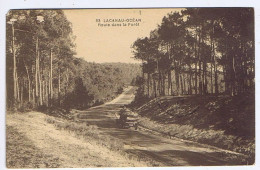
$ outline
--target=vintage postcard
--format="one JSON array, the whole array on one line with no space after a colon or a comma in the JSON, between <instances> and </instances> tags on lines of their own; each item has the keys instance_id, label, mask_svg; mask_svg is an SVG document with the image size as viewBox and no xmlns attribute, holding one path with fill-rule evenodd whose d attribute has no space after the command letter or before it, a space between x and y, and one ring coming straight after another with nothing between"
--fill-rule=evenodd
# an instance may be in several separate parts
<instances>
[{"instance_id":1,"label":"vintage postcard","mask_svg":"<svg viewBox=\"0 0 260 170\"><path fill-rule=\"evenodd\" d=\"M6 168L79 168L102 167L161 167L255 165L255 55L254 8L230 8L159 8L105 9L34 9L10 10L6 16Z\"/></svg>"}]
</instances>

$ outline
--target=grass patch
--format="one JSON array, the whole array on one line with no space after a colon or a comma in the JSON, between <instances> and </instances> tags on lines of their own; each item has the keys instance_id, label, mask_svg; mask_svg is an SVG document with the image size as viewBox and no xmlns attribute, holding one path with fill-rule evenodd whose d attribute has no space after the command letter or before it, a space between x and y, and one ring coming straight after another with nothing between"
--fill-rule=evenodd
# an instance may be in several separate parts
<instances>
[{"instance_id":1,"label":"grass patch","mask_svg":"<svg viewBox=\"0 0 260 170\"><path fill-rule=\"evenodd\" d=\"M22 134L17 131L14 127L10 126L6 126L6 164L7 168L58 168L61 164L61 160L49 154L45 154L39 149L32 144L32 141Z\"/></svg>"},{"instance_id":2,"label":"grass patch","mask_svg":"<svg viewBox=\"0 0 260 170\"><path fill-rule=\"evenodd\" d=\"M45 118L45 121L56 126L59 129L61 129L69 131L75 133L77 136L86 138L87 139L94 139L97 143L110 149L111 150L115 150L117 151L124 147L124 143L119 139L115 140L114 138L105 136L101 134L97 127L97 126L86 124L88 123L83 123L75 122L67 120L51 117L50 116Z\"/></svg>"},{"instance_id":3,"label":"grass patch","mask_svg":"<svg viewBox=\"0 0 260 170\"><path fill-rule=\"evenodd\" d=\"M132 106L133 110L141 115L140 121L140 125L152 130L168 136L173 136L179 138L197 142L199 143L212 145L221 148L241 153L247 156L244 164L254 164L255 158L255 139L254 132L255 134L254 101L254 95L250 94L246 94L243 96L236 96L232 97L228 96L187 96L173 97L171 96L159 97L137 106Z\"/></svg>"},{"instance_id":4,"label":"grass patch","mask_svg":"<svg viewBox=\"0 0 260 170\"><path fill-rule=\"evenodd\" d=\"M148 166L162 166L162 164L161 163L146 157L145 155L141 155L141 154L137 155L133 153L129 152L124 149L124 145L125 145L123 140L106 135L101 134L101 133L97 127L97 126L86 124L88 123L80 122L75 122L71 120L68 120L60 118L49 116L45 118L45 121L51 124L52 124L59 129L66 130L75 134L78 138L82 138L87 140L96 142L99 145L101 145L111 150L111 151L115 151L117 152L124 157L125 157L131 160L142 162L146 162Z\"/></svg>"},{"instance_id":5,"label":"grass patch","mask_svg":"<svg viewBox=\"0 0 260 170\"><path fill-rule=\"evenodd\" d=\"M182 139L193 141L200 143L207 144L225 149L231 150L237 152L245 154L247 158L245 159L244 160L245 164L254 164L255 157L255 146L254 142L249 140L245 140L240 137L238 137L231 135L225 135L224 132L225 131L217 130L197 129L190 125L182 125L174 124L166 125L160 124L154 121L152 121L147 118L140 118L140 125L146 128L160 133L165 136L170 137L176 137Z\"/></svg>"}]
</instances>

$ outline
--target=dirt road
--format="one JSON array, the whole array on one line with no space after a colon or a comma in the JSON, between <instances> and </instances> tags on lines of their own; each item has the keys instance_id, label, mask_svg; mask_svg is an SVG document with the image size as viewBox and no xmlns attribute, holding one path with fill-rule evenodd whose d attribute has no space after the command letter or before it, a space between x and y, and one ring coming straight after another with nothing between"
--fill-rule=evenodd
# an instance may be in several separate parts
<instances>
[{"instance_id":1,"label":"dirt road","mask_svg":"<svg viewBox=\"0 0 260 170\"><path fill-rule=\"evenodd\" d=\"M80 139L74 134L64 130L57 129L54 125L50 124L45 121L49 116L38 112L33 112L22 114L7 114L6 122L8 127L14 128L17 133L26 137L27 143L22 139L17 143L18 138L12 140L12 136L17 136L9 135L11 145L7 148L11 148L8 153L17 154L16 159L26 160L38 164L41 158L41 165L34 166L22 167L19 164L11 167L16 168L53 167L50 163L50 159L57 160L54 167L75 167L81 168L88 167L106 167L161 166L172 166L225 165L237 165L242 163L237 158L238 154L205 145L202 145L191 142L183 141L179 139L171 139L142 130L135 131L134 129L120 129L115 126L115 113L119 111L121 105L130 103L134 97L134 88L130 87L116 99L106 104L88 109L84 111L76 111L78 116L78 121L85 122L89 124L96 125L101 132L101 135L107 136L108 135L124 140L124 148L121 149L128 154L124 156L116 151L112 151L107 148L96 143L88 137ZM42 154L33 153L27 148L33 148L38 151ZM129 159L128 155L137 155L139 159ZM18 151L15 145L19 145L21 149L21 153L17 153ZM13 157L9 155L8 160L13 161ZM8 131L11 134L15 133Z\"/></svg>"},{"instance_id":2,"label":"dirt road","mask_svg":"<svg viewBox=\"0 0 260 170\"><path fill-rule=\"evenodd\" d=\"M78 111L79 115L80 121L85 121L93 125L97 125L103 133L105 135L110 135L117 138L124 140L125 144L125 148L126 152L132 153L137 155L141 155L150 159L157 161L160 165L167 166L194 166L209 165L207 166L216 165L238 165L243 163L237 158L241 156L237 153L225 150L210 146L187 141L184 141L180 139L171 139L147 132L142 130L136 131L133 129L122 129L116 128L115 123L115 113L119 111L121 106L125 104L129 104L133 100L134 96L134 88L130 87L122 94L117 98L110 102L101 106L91 108L85 111Z\"/></svg>"},{"instance_id":3,"label":"dirt road","mask_svg":"<svg viewBox=\"0 0 260 170\"><path fill-rule=\"evenodd\" d=\"M89 138L78 138L76 135L65 130L61 130L50 124L45 121L48 116L39 112L31 112L24 114L11 114L7 115L7 129L14 128L15 132L7 130L7 133L15 133L16 140L8 139L7 144L11 142L11 146L7 147L11 153L7 155L7 160L14 163L7 168L51 168L49 167L56 168L56 167L63 168L73 168L96 167L137 167L148 166L146 163L134 160L130 160L127 156L122 156L122 155L96 143L96 141ZM27 141L23 140L18 142L20 135L26 137ZM32 147L34 148L33 152L38 152L42 154L32 154ZM56 165L54 166L49 164L54 161L56 160ZM27 164L20 164L16 162L26 161ZM13 136L12 134L8 134L9 136ZM21 149L17 149L18 146Z\"/></svg>"}]
</instances>

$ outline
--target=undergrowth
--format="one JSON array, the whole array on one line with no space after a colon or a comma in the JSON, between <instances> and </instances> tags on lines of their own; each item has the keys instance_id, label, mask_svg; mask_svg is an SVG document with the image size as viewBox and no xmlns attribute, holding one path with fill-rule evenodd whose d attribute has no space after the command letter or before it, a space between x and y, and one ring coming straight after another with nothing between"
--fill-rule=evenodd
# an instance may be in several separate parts
<instances>
[{"instance_id":1,"label":"undergrowth","mask_svg":"<svg viewBox=\"0 0 260 170\"><path fill-rule=\"evenodd\" d=\"M224 131L217 130L219 131L213 130L197 129L193 127L190 125L180 125L176 124L164 125L157 123L146 118L140 118L140 122L139 120L140 125L145 127L145 128L153 130L169 137L176 137L182 139L194 141L200 143L207 144L225 149L231 150L237 152L242 153L246 155L246 157L244 160L245 164L254 164L255 156L254 158L255 150L255 143L249 140L244 140L241 138L234 136L230 135L226 135L225 136Z\"/></svg>"},{"instance_id":2,"label":"undergrowth","mask_svg":"<svg viewBox=\"0 0 260 170\"><path fill-rule=\"evenodd\" d=\"M88 139L96 139L94 140L98 142L97 143L102 145L112 150L116 150L116 151L120 150L124 146L123 142L119 139L116 141L115 139L102 135L98 129L97 126L91 125L86 124L88 123L81 123L65 120L51 117L47 117L46 119L45 117L46 122L53 124L59 129L67 130L68 131L73 132L77 135L82 137L83 136Z\"/></svg>"},{"instance_id":3,"label":"undergrowth","mask_svg":"<svg viewBox=\"0 0 260 170\"><path fill-rule=\"evenodd\" d=\"M255 126L254 117L254 95L250 94L246 94L242 96L182 96L178 97L168 96L160 97L144 102L139 102L137 106L135 100L130 106L133 110L143 117L140 118L140 124L148 129L151 129L166 135L210 145L229 150L241 153L247 156L244 164L254 164L255 158L255 140L254 135L255 131L254 126Z\"/></svg>"},{"instance_id":4,"label":"undergrowth","mask_svg":"<svg viewBox=\"0 0 260 170\"><path fill-rule=\"evenodd\" d=\"M7 168L56 168L60 167L61 163L60 159L50 154L46 154L41 151L40 149L33 145L32 141L22 134L17 132L16 128L15 128L11 126L7 126L6 129L6 164Z\"/></svg>"},{"instance_id":5,"label":"undergrowth","mask_svg":"<svg viewBox=\"0 0 260 170\"><path fill-rule=\"evenodd\" d=\"M113 151L115 151L119 153L123 156L128 158L131 160L142 161L147 163L147 165L152 166L161 166L161 163L145 157L142 155L136 155L129 152L125 152L124 148L124 144L123 140L106 135L102 135L97 126L88 124L83 122L76 122L55 117L54 117L49 116L45 118L45 121L51 124L52 124L59 129L60 129L75 133L77 137L82 138L83 138L89 141L93 141L93 140L99 145L101 145Z\"/></svg>"}]
</instances>

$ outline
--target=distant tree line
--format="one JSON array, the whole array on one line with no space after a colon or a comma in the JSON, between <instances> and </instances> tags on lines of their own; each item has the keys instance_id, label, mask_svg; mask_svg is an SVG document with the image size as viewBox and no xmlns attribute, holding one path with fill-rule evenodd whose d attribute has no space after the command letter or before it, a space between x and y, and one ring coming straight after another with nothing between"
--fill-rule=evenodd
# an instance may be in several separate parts
<instances>
[{"instance_id":1,"label":"distant tree line","mask_svg":"<svg viewBox=\"0 0 260 170\"><path fill-rule=\"evenodd\" d=\"M103 64L89 63L82 59L74 57L75 51L74 37L72 33L71 23L67 19L62 10L12 10L7 14L6 21L6 74L7 108L36 108L42 106L51 107L49 106L65 107L69 108L73 107L80 108L87 107L110 100L120 91L125 84L129 84L135 75L129 74L129 70L136 73L140 72L140 66L136 64L124 64L120 63L112 64Z\"/></svg>"},{"instance_id":2,"label":"distant tree line","mask_svg":"<svg viewBox=\"0 0 260 170\"><path fill-rule=\"evenodd\" d=\"M132 46L134 57L142 62L142 77L139 77L139 82L143 82L141 87L146 96L153 97L167 95L200 94L200 95L225 93L231 95L237 95L254 89L254 77L255 71L254 66L255 62L254 49L254 12L252 8L189 8L178 12L172 12L163 18L161 23L156 29L152 30L149 37L139 38L134 42Z\"/></svg>"}]
</instances>

